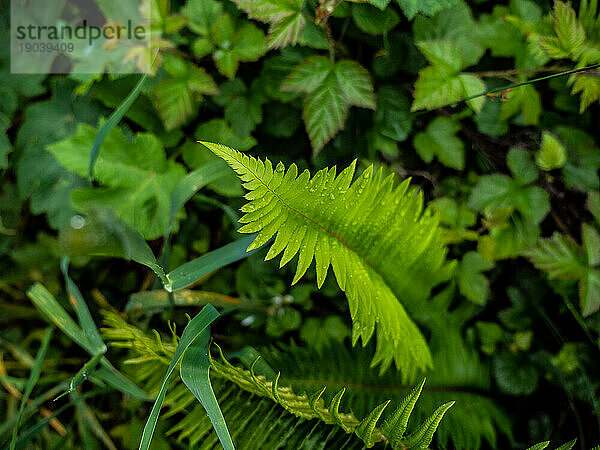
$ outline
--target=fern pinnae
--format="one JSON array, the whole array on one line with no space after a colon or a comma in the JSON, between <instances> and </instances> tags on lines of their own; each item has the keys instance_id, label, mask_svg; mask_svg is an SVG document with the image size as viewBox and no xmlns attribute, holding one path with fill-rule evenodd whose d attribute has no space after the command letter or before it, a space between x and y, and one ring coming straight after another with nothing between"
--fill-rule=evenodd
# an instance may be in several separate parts
<instances>
[{"instance_id":1,"label":"fern pinnae","mask_svg":"<svg viewBox=\"0 0 600 450\"><path fill-rule=\"evenodd\" d=\"M360 338L365 346L377 329L377 347L372 366L380 364L383 372L393 360L408 380L432 365L431 355L425 340L417 326L410 319L405 307L416 311L429 296L431 288L448 277L450 268L445 259L446 251L439 237L438 218L423 208L423 193L409 186L408 179L394 187L394 175L384 177L381 169L374 171L371 165L353 183L356 161L336 175L336 167L322 169L311 178L308 169L299 174L294 163L286 170L281 162L274 167L269 160L255 159L221 144L203 143L214 153L225 160L236 172L249 192L244 196L249 202L243 206L240 233L259 233L247 250L260 247L276 236L265 259L271 259L283 252L279 266L285 265L298 253L298 261L293 283L297 283L315 259L317 286L322 287L330 265L341 289L346 293L353 324L353 346Z\"/></svg>"}]
</instances>

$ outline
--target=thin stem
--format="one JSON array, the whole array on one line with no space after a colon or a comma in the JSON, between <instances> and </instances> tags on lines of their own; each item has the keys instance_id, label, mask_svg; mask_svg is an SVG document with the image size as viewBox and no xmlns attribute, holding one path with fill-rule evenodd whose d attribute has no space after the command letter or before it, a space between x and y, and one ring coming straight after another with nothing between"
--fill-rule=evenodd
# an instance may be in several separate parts
<instances>
[{"instance_id":1,"label":"thin stem","mask_svg":"<svg viewBox=\"0 0 600 450\"><path fill-rule=\"evenodd\" d=\"M515 76L516 75L521 75L561 71L566 71L570 70L569 68L560 66L551 66L547 67L543 67L535 69L512 69L492 71L471 72L485 78L494 77L499 77L499 78Z\"/></svg>"},{"instance_id":2,"label":"thin stem","mask_svg":"<svg viewBox=\"0 0 600 450\"><path fill-rule=\"evenodd\" d=\"M467 97L457 101L448 103L428 111L422 112L425 113L448 107L453 107L465 102L481 97L519 87L567 75L588 71L593 69L600 68L600 63L588 66L563 72L556 73L542 77L537 78L523 82L515 83L507 85Z\"/></svg>"}]
</instances>

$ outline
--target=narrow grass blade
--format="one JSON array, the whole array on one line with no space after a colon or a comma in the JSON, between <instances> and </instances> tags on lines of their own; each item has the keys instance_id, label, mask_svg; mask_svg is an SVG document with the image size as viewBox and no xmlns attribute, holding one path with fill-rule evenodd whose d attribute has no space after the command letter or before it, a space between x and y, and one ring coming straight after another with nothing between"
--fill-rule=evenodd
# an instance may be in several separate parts
<instances>
[{"instance_id":1,"label":"narrow grass blade","mask_svg":"<svg viewBox=\"0 0 600 450\"><path fill-rule=\"evenodd\" d=\"M101 337L96 325L94 322L86 302L79 289L68 275L69 258L64 256L61 260L61 268L71 303L77 315L79 323L90 344L95 348L98 353L105 353L107 348Z\"/></svg>"},{"instance_id":2,"label":"narrow grass blade","mask_svg":"<svg viewBox=\"0 0 600 450\"><path fill-rule=\"evenodd\" d=\"M211 385L209 373L210 365L210 360L208 355L210 336L210 329L206 328L193 342L185 353L182 359L180 369L180 374L183 381L205 409L221 443L225 450L233 450L234 446L224 418Z\"/></svg>"},{"instance_id":3,"label":"narrow grass blade","mask_svg":"<svg viewBox=\"0 0 600 450\"><path fill-rule=\"evenodd\" d=\"M98 353L85 334L64 309L44 286L37 282L27 291L27 295L47 321L55 325L73 341L93 356ZM137 398L146 400L148 398L147 394L113 367L105 357L101 357L100 363L104 370L99 370L95 373L113 387Z\"/></svg>"},{"instance_id":4,"label":"narrow grass blade","mask_svg":"<svg viewBox=\"0 0 600 450\"><path fill-rule=\"evenodd\" d=\"M186 263L169 273L167 276L172 290L182 289L191 285L206 275L213 271L251 255L254 251L246 252L246 249L254 239L256 235L249 235L210 252L200 257Z\"/></svg>"},{"instance_id":5,"label":"narrow grass blade","mask_svg":"<svg viewBox=\"0 0 600 450\"><path fill-rule=\"evenodd\" d=\"M168 230L167 228L166 235L170 233L171 226L178 212L190 198L192 198L196 192L208 184L226 175L231 169L220 161L215 161L187 174L176 186L172 194Z\"/></svg>"},{"instance_id":6,"label":"narrow grass blade","mask_svg":"<svg viewBox=\"0 0 600 450\"><path fill-rule=\"evenodd\" d=\"M165 375L158 395L144 428L139 448L141 450L147 450L150 446L151 441L158 421L159 414L165 398L169 379L171 374L190 346L195 340L219 315L218 311L211 305L206 305L188 324L184 330L172 360Z\"/></svg>"},{"instance_id":7,"label":"narrow grass blade","mask_svg":"<svg viewBox=\"0 0 600 450\"><path fill-rule=\"evenodd\" d=\"M93 169L96 161L99 155L100 149L103 142L106 137L114 127L122 118L140 94L144 83L149 73L145 73L140 79L137 84L120 106L112 113L107 121L103 125L95 137L90 155L89 166L88 170L89 178L91 179L93 175Z\"/></svg>"},{"instance_id":8,"label":"narrow grass blade","mask_svg":"<svg viewBox=\"0 0 600 450\"><path fill-rule=\"evenodd\" d=\"M18 431L22 414L28 399L40 376L41 372L41 367L53 333L53 326L47 329L44 335L33 366L22 397L16 422L13 431L10 446L10 450L14 450L16 446Z\"/></svg>"},{"instance_id":9,"label":"narrow grass blade","mask_svg":"<svg viewBox=\"0 0 600 450\"><path fill-rule=\"evenodd\" d=\"M103 353L99 353L92 357L77 373L70 381L68 389L56 398L55 401L72 392L86 380L87 380L90 374L95 371L103 356Z\"/></svg>"},{"instance_id":10,"label":"narrow grass blade","mask_svg":"<svg viewBox=\"0 0 600 450\"><path fill-rule=\"evenodd\" d=\"M54 413L46 417L39 421L34 425L24 431L20 437L16 440L15 448L21 448L34 436L40 431L52 420L58 416L63 412L69 408L75 405L76 401L73 400L54 411ZM92 391L82 395L78 398L85 399L90 398L105 392L106 391L100 391ZM9 449L8 444L4 449Z\"/></svg>"},{"instance_id":11,"label":"narrow grass blade","mask_svg":"<svg viewBox=\"0 0 600 450\"><path fill-rule=\"evenodd\" d=\"M165 273L144 238L136 231L123 222L111 211L107 209L94 209L88 211L83 226L77 229L69 228L62 231L60 237L61 244L70 255L103 256L117 257L135 261L148 267L155 272L164 284L168 283Z\"/></svg>"}]
</instances>

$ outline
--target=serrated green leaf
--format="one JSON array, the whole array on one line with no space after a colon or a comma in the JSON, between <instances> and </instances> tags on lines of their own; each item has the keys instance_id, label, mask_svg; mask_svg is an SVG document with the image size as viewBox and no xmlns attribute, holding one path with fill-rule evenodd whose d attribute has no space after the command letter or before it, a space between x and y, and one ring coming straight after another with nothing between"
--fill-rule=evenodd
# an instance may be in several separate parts
<instances>
[{"instance_id":1,"label":"serrated green leaf","mask_svg":"<svg viewBox=\"0 0 600 450\"><path fill-rule=\"evenodd\" d=\"M555 136L545 131L542 135L542 143L540 148L536 153L535 162L542 170L549 171L563 167L567 159L566 149Z\"/></svg>"},{"instance_id":2,"label":"serrated green leaf","mask_svg":"<svg viewBox=\"0 0 600 450\"><path fill-rule=\"evenodd\" d=\"M524 150L517 148L510 148L507 157L507 164L514 179L520 184L524 185L532 183L538 178L539 172L533 161L532 154Z\"/></svg>"},{"instance_id":3,"label":"serrated green leaf","mask_svg":"<svg viewBox=\"0 0 600 450\"><path fill-rule=\"evenodd\" d=\"M452 401L441 406L428 418L420 425L418 429L406 438L402 443L408 448L420 448L418 449L428 448L433 438L433 436L442 419L445 414L456 402Z\"/></svg>"},{"instance_id":4,"label":"serrated green leaf","mask_svg":"<svg viewBox=\"0 0 600 450\"><path fill-rule=\"evenodd\" d=\"M167 227L171 193L177 183L184 175L184 168L175 162L167 160L161 143L154 135L147 133L140 133L136 135L134 142L129 142L118 128L114 128L105 139L94 170L94 178L101 183L103 187L79 189L72 192L71 199L75 208L84 211L94 207L108 207L129 225L133 227L149 239L160 237ZM48 149L64 167L82 176L86 175L91 148L97 131L93 127L81 125L76 134L65 140L52 145Z\"/></svg>"},{"instance_id":5,"label":"serrated green leaf","mask_svg":"<svg viewBox=\"0 0 600 450\"><path fill-rule=\"evenodd\" d=\"M281 86L282 91L299 92L304 92L309 93L315 90L322 85L328 76L334 70L334 66L329 59L323 56L310 56L295 66L290 74L286 77Z\"/></svg>"},{"instance_id":6,"label":"serrated green leaf","mask_svg":"<svg viewBox=\"0 0 600 450\"><path fill-rule=\"evenodd\" d=\"M217 86L212 78L204 69L171 57L165 60L165 67L170 70L171 76L159 84L154 90L154 95L156 107L167 131L175 129L186 123L195 112L203 95L214 95L218 93Z\"/></svg>"},{"instance_id":7,"label":"serrated green leaf","mask_svg":"<svg viewBox=\"0 0 600 450\"><path fill-rule=\"evenodd\" d=\"M542 109L540 96L536 89L531 85L525 85L514 89L507 94L507 99L502 103L500 115L500 120L505 120L521 111L526 124L534 125L538 124Z\"/></svg>"},{"instance_id":8,"label":"serrated green leaf","mask_svg":"<svg viewBox=\"0 0 600 450\"><path fill-rule=\"evenodd\" d=\"M454 103L485 91L485 84L478 76L464 73L458 73L446 66L434 65L427 67L419 72L419 77L415 84L414 100L411 111L416 111L422 109L432 109ZM468 101L469 106L476 111L480 111L483 106L485 100L482 96Z\"/></svg>"},{"instance_id":9,"label":"serrated green leaf","mask_svg":"<svg viewBox=\"0 0 600 450\"><path fill-rule=\"evenodd\" d=\"M248 136L262 121L262 106L265 101L264 95L254 82L252 88L248 89L242 80L236 79L224 83L220 87L220 95L215 98L215 102L225 108L225 118L231 125L236 134L240 136Z\"/></svg>"},{"instance_id":10,"label":"serrated green leaf","mask_svg":"<svg viewBox=\"0 0 600 450\"><path fill-rule=\"evenodd\" d=\"M418 12L430 16L445 8L455 5L459 0L396 0L404 13L409 20L413 19Z\"/></svg>"},{"instance_id":11,"label":"serrated green leaf","mask_svg":"<svg viewBox=\"0 0 600 450\"><path fill-rule=\"evenodd\" d=\"M419 155L425 162L430 163L435 156L442 164L461 171L464 167L464 146L462 142L455 134L460 130L460 125L455 121L449 118L440 116L434 119L427 127L426 131L421 133L417 134L414 140L414 145Z\"/></svg>"},{"instance_id":12,"label":"serrated green leaf","mask_svg":"<svg viewBox=\"0 0 600 450\"><path fill-rule=\"evenodd\" d=\"M355 24L360 30L370 34L377 35L389 32L393 28L398 24L400 19L397 13L392 8L380 9L373 7L363 3L353 5L352 10L352 17Z\"/></svg>"},{"instance_id":13,"label":"serrated green leaf","mask_svg":"<svg viewBox=\"0 0 600 450\"><path fill-rule=\"evenodd\" d=\"M344 93L339 86L335 76L328 76L326 80L316 89L307 95L305 101L302 115L314 152L318 153L329 140L343 128L348 110L348 106L346 102Z\"/></svg>"},{"instance_id":14,"label":"serrated green leaf","mask_svg":"<svg viewBox=\"0 0 600 450\"><path fill-rule=\"evenodd\" d=\"M465 253L458 267L456 275L460 292L469 300L476 304L483 305L487 299L489 292L489 280L481 272L492 269L493 264L489 262L485 262L480 254L473 251Z\"/></svg>"},{"instance_id":15,"label":"serrated green leaf","mask_svg":"<svg viewBox=\"0 0 600 450\"><path fill-rule=\"evenodd\" d=\"M356 106L373 109L375 108L375 98L369 74L367 70L359 64L351 60L341 60L335 66L334 73L337 80L337 84L345 99L346 104Z\"/></svg>"}]
</instances>

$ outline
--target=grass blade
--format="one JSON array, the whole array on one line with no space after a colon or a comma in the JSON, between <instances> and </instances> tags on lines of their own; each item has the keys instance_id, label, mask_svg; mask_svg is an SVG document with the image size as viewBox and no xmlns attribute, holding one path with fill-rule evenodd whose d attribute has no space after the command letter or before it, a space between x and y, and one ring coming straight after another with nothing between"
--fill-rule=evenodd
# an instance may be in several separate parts
<instances>
[{"instance_id":1,"label":"grass blade","mask_svg":"<svg viewBox=\"0 0 600 450\"><path fill-rule=\"evenodd\" d=\"M135 261L152 269L166 286L168 282L165 273L144 238L136 231L123 222L111 211L107 209L94 209L88 211L83 226L78 229L68 228L62 231L60 237L61 243L71 255L100 256L118 257Z\"/></svg>"},{"instance_id":2,"label":"grass blade","mask_svg":"<svg viewBox=\"0 0 600 450\"><path fill-rule=\"evenodd\" d=\"M180 374L183 381L188 388L194 395L205 409L221 443L225 450L233 450L234 446L224 418L211 385L209 373L210 365L209 355L210 329L206 328L194 341L185 353L182 359L180 369Z\"/></svg>"},{"instance_id":3,"label":"grass blade","mask_svg":"<svg viewBox=\"0 0 600 450\"><path fill-rule=\"evenodd\" d=\"M141 450L148 450L158 421L159 414L165 398L169 379L171 374L190 346L195 340L219 315L218 311L211 305L206 305L188 324L185 328L170 364L165 375L158 395L144 428L139 448Z\"/></svg>"},{"instance_id":4,"label":"grass blade","mask_svg":"<svg viewBox=\"0 0 600 450\"><path fill-rule=\"evenodd\" d=\"M61 260L60 264L71 303L77 315L79 323L90 344L95 348L98 353L105 353L107 348L101 337L96 325L87 306L86 302L77 286L68 275L69 258L65 256Z\"/></svg>"},{"instance_id":5,"label":"grass blade","mask_svg":"<svg viewBox=\"0 0 600 450\"><path fill-rule=\"evenodd\" d=\"M14 450L16 446L18 430L22 414L28 399L40 376L41 372L41 367L53 333L53 326L47 329L44 335L33 366L22 397L15 425L13 429L10 446L10 450Z\"/></svg>"},{"instance_id":6,"label":"grass blade","mask_svg":"<svg viewBox=\"0 0 600 450\"><path fill-rule=\"evenodd\" d=\"M176 186L172 194L171 205L168 228L165 235L169 235L171 227L177 213L194 194L208 184L220 178L228 173L231 169L226 165L222 164L222 161L214 161L187 174Z\"/></svg>"},{"instance_id":7,"label":"grass blade","mask_svg":"<svg viewBox=\"0 0 600 450\"><path fill-rule=\"evenodd\" d=\"M90 374L94 372L100 361L104 353L98 353L89 360L77 373L70 381L68 389L65 391L54 400L55 401L72 392L86 380L87 380Z\"/></svg>"},{"instance_id":8,"label":"grass blade","mask_svg":"<svg viewBox=\"0 0 600 450\"><path fill-rule=\"evenodd\" d=\"M210 252L200 257L186 263L169 273L167 276L172 290L182 289L191 285L206 275L213 271L251 255L254 251L246 252L246 249L254 239L256 235L249 235Z\"/></svg>"},{"instance_id":9,"label":"grass blade","mask_svg":"<svg viewBox=\"0 0 600 450\"><path fill-rule=\"evenodd\" d=\"M64 309L44 286L37 282L27 291L27 295L47 321L55 325L73 341L93 356L97 354L96 350L80 327L74 321ZM131 381L114 368L106 358L102 356L100 363L104 370L98 370L96 374L113 387L134 397L144 400L148 398L147 394Z\"/></svg>"},{"instance_id":10,"label":"grass blade","mask_svg":"<svg viewBox=\"0 0 600 450\"><path fill-rule=\"evenodd\" d=\"M88 170L89 178L92 179L94 166L99 154L102 143L106 137L114 127L122 118L140 94L144 83L148 75L148 71L140 79L137 84L120 106L114 111L103 125L95 137L90 155L89 166Z\"/></svg>"}]
</instances>

